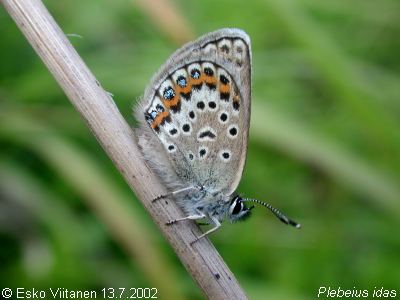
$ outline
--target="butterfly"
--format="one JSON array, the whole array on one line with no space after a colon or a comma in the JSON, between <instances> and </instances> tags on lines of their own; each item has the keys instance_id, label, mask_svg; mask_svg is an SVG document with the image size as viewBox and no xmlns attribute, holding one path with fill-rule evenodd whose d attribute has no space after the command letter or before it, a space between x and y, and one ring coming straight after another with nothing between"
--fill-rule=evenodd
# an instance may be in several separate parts
<instances>
[{"instance_id":1,"label":"butterfly","mask_svg":"<svg viewBox=\"0 0 400 300\"><path fill-rule=\"evenodd\" d=\"M157 72L146 89L143 97L135 108L135 117L141 124L136 130L137 142L146 161L168 190L170 194L159 196L155 200L171 195L186 213L185 217L168 222L169 226L178 221L206 219L213 227L198 237L197 240L218 229L225 218L233 223L248 218L254 206L246 207L245 202L253 202L267 207L284 223L300 228L300 224L289 219L281 212L267 203L251 198L244 198L235 192L241 178L246 159L251 106L251 48L249 36L243 30L226 28L209 33L177 50Z\"/></svg>"}]
</instances>

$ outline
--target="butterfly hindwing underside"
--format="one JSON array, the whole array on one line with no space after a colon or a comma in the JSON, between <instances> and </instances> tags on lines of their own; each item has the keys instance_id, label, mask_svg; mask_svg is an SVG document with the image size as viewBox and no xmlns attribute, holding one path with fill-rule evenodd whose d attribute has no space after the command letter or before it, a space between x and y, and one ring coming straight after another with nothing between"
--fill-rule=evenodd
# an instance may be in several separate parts
<instances>
[{"instance_id":1,"label":"butterfly hindwing underside","mask_svg":"<svg viewBox=\"0 0 400 300\"><path fill-rule=\"evenodd\" d=\"M250 113L251 73L251 55L250 42L246 33L237 29L223 29L206 35L176 51L157 73L146 90L143 98L136 110L136 116L142 123L137 132L139 144L145 158L169 189L184 188L191 185L205 186L211 191L221 192L228 196L234 192L240 181L246 158Z\"/></svg>"}]
</instances>

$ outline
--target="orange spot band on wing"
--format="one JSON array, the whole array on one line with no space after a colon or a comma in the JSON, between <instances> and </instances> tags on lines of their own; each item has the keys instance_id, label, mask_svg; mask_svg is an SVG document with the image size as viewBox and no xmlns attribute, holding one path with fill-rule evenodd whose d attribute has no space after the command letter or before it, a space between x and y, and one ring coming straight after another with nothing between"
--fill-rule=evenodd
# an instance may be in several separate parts
<instances>
[{"instance_id":1,"label":"orange spot band on wing","mask_svg":"<svg viewBox=\"0 0 400 300\"><path fill-rule=\"evenodd\" d=\"M176 89L179 94L183 93L186 94L190 92L192 87L191 86L189 82L185 87L176 86Z\"/></svg>"},{"instance_id":2,"label":"orange spot band on wing","mask_svg":"<svg viewBox=\"0 0 400 300\"><path fill-rule=\"evenodd\" d=\"M191 76L189 84L190 86L193 85L198 85L204 82L205 80L205 75L202 74L199 78L196 79L192 77Z\"/></svg>"},{"instance_id":3,"label":"orange spot band on wing","mask_svg":"<svg viewBox=\"0 0 400 300\"><path fill-rule=\"evenodd\" d=\"M220 84L219 89L220 93L225 93L223 94L228 93L230 92L230 84L225 84L227 85Z\"/></svg>"},{"instance_id":4,"label":"orange spot band on wing","mask_svg":"<svg viewBox=\"0 0 400 300\"><path fill-rule=\"evenodd\" d=\"M180 101L180 94L178 93L176 93L174 97L172 99L168 100L163 98L162 101L166 108L170 109L170 108L178 105Z\"/></svg>"},{"instance_id":5,"label":"orange spot band on wing","mask_svg":"<svg viewBox=\"0 0 400 300\"><path fill-rule=\"evenodd\" d=\"M217 84L217 80L216 77L212 76L207 76L205 77L205 81L207 84L211 84L215 85Z\"/></svg>"},{"instance_id":6,"label":"orange spot band on wing","mask_svg":"<svg viewBox=\"0 0 400 300\"><path fill-rule=\"evenodd\" d=\"M153 121L151 125L151 126L153 129L160 125L169 115L169 112L165 111L158 113L156 117Z\"/></svg>"}]
</instances>

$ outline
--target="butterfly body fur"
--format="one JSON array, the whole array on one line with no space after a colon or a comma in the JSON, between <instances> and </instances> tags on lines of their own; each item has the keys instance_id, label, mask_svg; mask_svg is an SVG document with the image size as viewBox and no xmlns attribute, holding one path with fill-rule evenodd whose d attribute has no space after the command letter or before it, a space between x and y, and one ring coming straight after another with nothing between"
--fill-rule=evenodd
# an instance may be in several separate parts
<instances>
[{"instance_id":1,"label":"butterfly body fur","mask_svg":"<svg viewBox=\"0 0 400 300\"><path fill-rule=\"evenodd\" d=\"M140 124L135 130L138 144L146 161L170 192L189 187L194 188L174 196L177 202L189 216L202 214L212 222L221 221L233 211L232 202L244 168L246 158L250 115L251 81L251 54L250 39L246 33L238 29L222 29L205 35L177 50L158 71L146 89L143 97L135 108L135 115Z\"/></svg>"}]
</instances>

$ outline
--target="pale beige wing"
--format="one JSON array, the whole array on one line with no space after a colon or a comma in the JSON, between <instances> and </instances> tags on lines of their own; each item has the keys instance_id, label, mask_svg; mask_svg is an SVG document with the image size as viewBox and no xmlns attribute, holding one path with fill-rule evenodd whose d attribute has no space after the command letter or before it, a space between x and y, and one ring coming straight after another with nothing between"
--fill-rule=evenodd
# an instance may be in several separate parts
<instances>
[{"instance_id":1,"label":"pale beige wing","mask_svg":"<svg viewBox=\"0 0 400 300\"><path fill-rule=\"evenodd\" d=\"M221 191L229 196L237 188L242 174L246 158L250 112L251 82L251 51L249 37L243 31L236 29L222 29L204 36L178 50L157 73L146 91L143 99L136 110L136 115L146 129L150 129L161 144L163 153L159 153L162 161L158 165L173 169L178 179L182 181L182 185L195 184L206 185L210 190ZM150 147L146 147L144 155L151 159L158 155ZM160 148L156 147L155 151L159 152ZM160 174L160 170L155 170Z\"/></svg>"}]
</instances>

